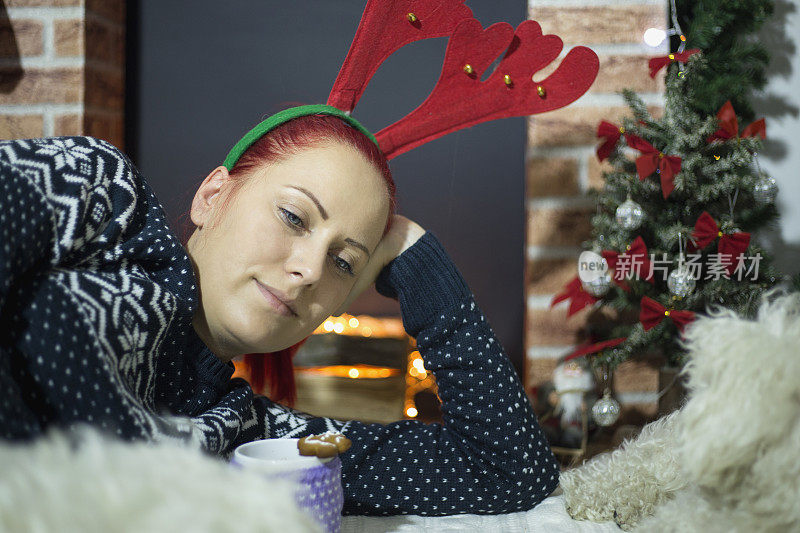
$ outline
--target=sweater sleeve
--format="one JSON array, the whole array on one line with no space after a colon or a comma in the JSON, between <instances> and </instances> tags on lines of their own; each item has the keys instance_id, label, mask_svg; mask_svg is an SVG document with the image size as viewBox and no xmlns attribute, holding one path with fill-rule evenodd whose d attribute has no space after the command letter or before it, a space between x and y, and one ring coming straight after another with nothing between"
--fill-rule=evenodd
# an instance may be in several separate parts
<instances>
[{"instance_id":1,"label":"sweater sleeve","mask_svg":"<svg viewBox=\"0 0 800 533\"><path fill-rule=\"evenodd\" d=\"M310 417L263 399L271 412L268 422L282 430L266 435L298 437L331 429L341 430L354 442L350 450L341 456L345 501L343 513L377 515L408 514L437 516L464 513L493 514L529 510L549 495L559 483L559 469L520 382L508 358L478 306L464 280L435 236L429 232L383 269L375 283L379 293L399 299L405 330L417 339L417 346L426 366L436 377L444 424L424 424L410 419L384 425Z\"/></svg>"},{"instance_id":2,"label":"sweater sleeve","mask_svg":"<svg viewBox=\"0 0 800 533\"><path fill-rule=\"evenodd\" d=\"M37 435L51 424L66 426L89 422L127 439L181 439L203 448L203 437L188 418L152 414L132 391L124 374L131 361L121 361L98 332L102 322L75 299L75 272L66 267L77 265L108 248L108 235L122 230L130 217L127 207L137 204L128 160L110 143L88 137L0 141L0 256L0 316L4 330L0 338L0 384L4 390L0 406L0 437L24 439ZM119 195L111 192L112 186L119 190Z\"/></svg>"},{"instance_id":3,"label":"sweater sleeve","mask_svg":"<svg viewBox=\"0 0 800 533\"><path fill-rule=\"evenodd\" d=\"M22 169L10 163L7 157L2 157L8 149L8 143L0 148L0 193L3 199L0 210L0 320L3 316L6 302L12 286L21 278L29 274L38 267L47 266L55 261L56 256L55 243L55 221L52 210L48 206L44 195L33 180L26 176Z\"/></svg>"},{"instance_id":4,"label":"sweater sleeve","mask_svg":"<svg viewBox=\"0 0 800 533\"><path fill-rule=\"evenodd\" d=\"M74 265L108 248L109 241L129 223L130 212L120 212L122 207L137 205L136 191L130 181L132 166L124 155L108 142L90 137L57 137L51 138L0 141L0 190L3 200L0 210L0 311L1 315L10 288L20 279L38 271L58 266Z\"/></svg>"}]
</instances>

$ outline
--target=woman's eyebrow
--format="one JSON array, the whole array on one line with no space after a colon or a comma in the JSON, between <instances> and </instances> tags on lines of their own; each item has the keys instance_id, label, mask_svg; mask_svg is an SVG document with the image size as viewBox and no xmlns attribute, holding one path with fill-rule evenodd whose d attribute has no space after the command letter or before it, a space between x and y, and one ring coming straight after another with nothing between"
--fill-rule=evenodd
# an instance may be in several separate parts
<instances>
[{"instance_id":1,"label":"woman's eyebrow","mask_svg":"<svg viewBox=\"0 0 800 533\"><path fill-rule=\"evenodd\" d=\"M323 219L324 220L328 220L329 216L328 216L327 212L313 193L306 189L300 186L290 185L288 187L298 190L302 192L308 196L314 203L317 207Z\"/></svg>"},{"instance_id":2,"label":"woman's eyebrow","mask_svg":"<svg viewBox=\"0 0 800 533\"><path fill-rule=\"evenodd\" d=\"M317 207L323 220L327 220L329 217L326 210L312 192L300 186L292 185L287 186L297 190L308 196ZM361 243L351 238L346 238L345 241L360 249L366 253L368 258L372 256L371 255L367 247Z\"/></svg>"},{"instance_id":3,"label":"woman's eyebrow","mask_svg":"<svg viewBox=\"0 0 800 533\"><path fill-rule=\"evenodd\" d=\"M368 258L371 256L371 255L368 249L364 245L359 242L349 238L346 238L345 241L360 249L366 253Z\"/></svg>"}]
</instances>

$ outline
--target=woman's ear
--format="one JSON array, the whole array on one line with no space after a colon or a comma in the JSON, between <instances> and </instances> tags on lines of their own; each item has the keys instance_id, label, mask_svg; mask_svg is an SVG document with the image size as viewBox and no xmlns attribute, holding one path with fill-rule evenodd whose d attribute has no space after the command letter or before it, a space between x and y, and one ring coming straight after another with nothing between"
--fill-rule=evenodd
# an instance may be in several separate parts
<instances>
[{"instance_id":1,"label":"woman's ear","mask_svg":"<svg viewBox=\"0 0 800 533\"><path fill-rule=\"evenodd\" d=\"M229 182L230 176L228 169L223 166L218 166L205 178L197 190L193 199L190 213L191 219L195 226L202 227L208 223L216 205L221 197L219 194L225 184Z\"/></svg>"}]
</instances>

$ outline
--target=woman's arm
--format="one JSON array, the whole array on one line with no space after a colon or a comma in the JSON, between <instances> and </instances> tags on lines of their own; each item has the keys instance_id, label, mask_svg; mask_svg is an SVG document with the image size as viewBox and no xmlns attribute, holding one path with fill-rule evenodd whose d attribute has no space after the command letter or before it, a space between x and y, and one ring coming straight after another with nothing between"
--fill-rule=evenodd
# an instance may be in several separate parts
<instances>
[{"instance_id":1,"label":"woman's arm","mask_svg":"<svg viewBox=\"0 0 800 533\"><path fill-rule=\"evenodd\" d=\"M350 450L342 455L345 514L403 514L442 515L462 513L500 513L531 509L557 487L559 469L512 365L456 267L434 235L428 232L382 270L375 286L381 294L399 299L406 331L415 338L426 367L435 374L445 425L401 421L385 425L338 421L304 415L256 395L257 409L265 414L266 437L298 437L331 429L343 431L354 443Z\"/></svg>"},{"instance_id":2,"label":"woman's arm","mask_svg":"<svg viewBox=\"0 0 800 533\"><path fill-rule=\"evenodd\" d=\"M37 183L27 175L23 167L12 164L8 153L15 155L14 144L8 142L0 144L0 194L2 198L0 205L0 319L3 315L10 289L22 278L38 268L49 266L54 261L57 250L55 246L55 222L53 213Z\"/></svg>"},{"instance_id":3,"label":"woman's arm","mask_svg":"<svg viewBox=\"0 0 800 533\"><path fill-rule=\"evenodd\" d=\"M417 339L417 346L428 370L434 373L442 403L443 425L404 421L386 425L353 423L345 429L348 436L353 442L352 453L343 458L343 477L347 499L345 512L352 514L386 514L407 513L433 515L464 513L499 513L530 509L551 493L558 484L558 467L513 367L464 280L435 236L429 232L383 270L376 283L379 293L399 299L406 331Z\"/></svg>"},{"instance_id":4,"label":"woman's arm","mask_svg":"<svg viewBox=\"0 0 800 533\"><path fill-rule=\"evenodd\" d=\"M115 315L83 305L76 295L85 288L77 278L78 267L85 276L93 275L87 265L98 256L113 262L120 252L119 240L122 233L139 231L145 214L153 210L139 195L135 170L124 155L109 143L89 137L63 137L0 142L0 321L0 385L4 399L0 403L0 437L20 439L36 436L51 425L94 424L126 439L182 438L199 446L207 446L189 419L154 415L132 391L123 374L132 367L133 356L124 368L120 361L125 354L112 349L124 332L111 321ZM136 329L132 352L147 334ZM102 272L94 278L99 285L109 280ZM118 333L111 338L104 332Z\"/></svg>"}]
</instances>

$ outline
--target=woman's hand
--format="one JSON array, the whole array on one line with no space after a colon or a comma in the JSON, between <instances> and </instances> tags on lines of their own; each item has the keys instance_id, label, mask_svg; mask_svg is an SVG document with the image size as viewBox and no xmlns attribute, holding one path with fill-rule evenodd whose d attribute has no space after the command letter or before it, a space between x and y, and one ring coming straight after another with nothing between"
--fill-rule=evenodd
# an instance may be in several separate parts
<instances>
[{"instance_id":1,"label":"woman's hand","mask_svg":"<svg viewBox=\"0 0 800 533\"><path fill-rule=\"evenodd\" d=\"M374 283L383 268L415 243L425 234L426 230L416 223L404 216L395 214L392 221L391 229L381 240L371 256L370 260L358 277L348 296L341 306L337 309L333 316L340 316L359 295Z\"/></svg>"}]
</instances>

